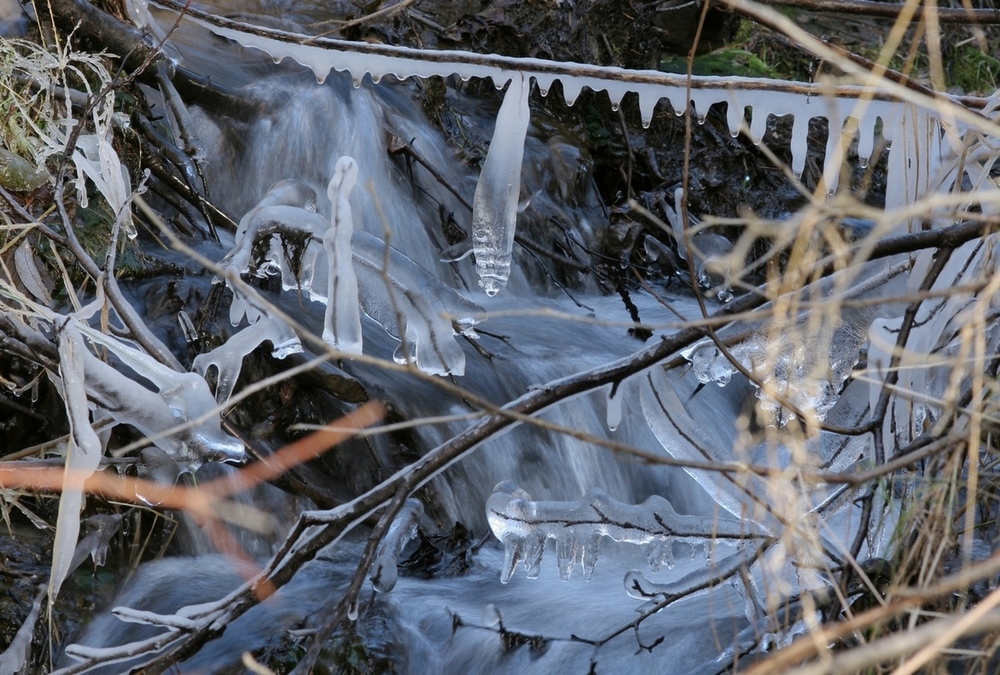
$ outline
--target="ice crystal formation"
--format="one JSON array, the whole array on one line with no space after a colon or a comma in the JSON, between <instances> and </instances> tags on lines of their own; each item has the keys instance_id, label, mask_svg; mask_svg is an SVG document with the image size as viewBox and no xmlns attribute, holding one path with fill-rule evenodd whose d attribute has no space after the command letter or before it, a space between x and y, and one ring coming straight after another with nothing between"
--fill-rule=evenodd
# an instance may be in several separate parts
<instances>
[{"instance_id":1,"label":"ice crystal formation","mask_svg":"<svg viewBox=\"0 0 1000 675\"><path fill-rule=\"evenodd\" d=\"M246 286L236 281L240 275L280 273L284 289L305 291L312 300L326 304L323 337L334 348L346 355L362 354L363 342L359 309L401 343L392 357L400 364L412 363L424 373L463 376L466 355L455 339L456 334L475 339L474 325L483 319L484 309L444 284L419 264L374 236L354 228L349 196L359 173L355 159L348 157L339 158L327 191L332 204L332 222L308 208L315 202L305 187L283 180L242 218L234 247L219 264L233 295L231 317L235 322L244 316L252 323L223 346L200 358L196 367L203 372L210 364L218 367L220 384L216 394L221 402L229 397L243 357L264 341L270 341L276 358L290 353L299 346L289 327L275 317L258 320L263 311L247 293ZM255 258L253 253L260 243L266 243L264 256Z\"/></svg>"},{"instance_id":2,"label":"ice crystal formation","mask_svg":"<svg viewBox=\"0 0 1000 675\"><path fill-rule=\"evenodd\" d=\"M591 579L596 565L601 539L606 536L614 541L646 546L650 569L655 572L664 564L673 568L672 546L675 541L700 543L709 538L726 539L739 541L765 536L759 528L735 518L716 518L678 514L666 499L655 494L639 505L625 504L612 499L602 490L593 488L579 501L533 501L527 493L508 480L497 485L486 506L487 517L493 534L505 545L505 559L500 581L507 583L518 566L523 562L528 579L539 576L545 545L548 539L554 539L558 569L563 580L569 579L578 564L582 566L584 579Z\"/></svg>"}]
</instances>

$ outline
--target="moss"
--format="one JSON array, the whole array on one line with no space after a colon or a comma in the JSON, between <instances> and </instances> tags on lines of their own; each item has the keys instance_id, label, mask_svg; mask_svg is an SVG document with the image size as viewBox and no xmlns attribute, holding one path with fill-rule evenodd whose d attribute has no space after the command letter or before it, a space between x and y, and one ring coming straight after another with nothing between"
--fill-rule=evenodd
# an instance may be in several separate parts
<instances>
[{"instance_id":1,"label":"moss","mask_svg":"<svg viewBox=\"0 0 1000 675\"><path fill-rule=\"evenodd\" d=\"M738 48L727 48L696 57L692 67L693 74L699 76L723 76L727 75L749 77L774 78L779 77L779 73L756 55L746 49ZM687 72L687 63L685 58L673 56L661 61L660 69L666 72L682 74Z\"/></svg>"},{"instance_id":2,"label":"moss","mask_svg":"<svg viewBox=\"0 0 1000 675\"><path fill-rule=\"evenodd\" d=\"M960 88L964 93L985 95L997 91L1000 78L1000 59L984 53L974 45L964 45L954 49L945 59L948 66L947 78L950 86Z\"/></svg>"}]
</instances>

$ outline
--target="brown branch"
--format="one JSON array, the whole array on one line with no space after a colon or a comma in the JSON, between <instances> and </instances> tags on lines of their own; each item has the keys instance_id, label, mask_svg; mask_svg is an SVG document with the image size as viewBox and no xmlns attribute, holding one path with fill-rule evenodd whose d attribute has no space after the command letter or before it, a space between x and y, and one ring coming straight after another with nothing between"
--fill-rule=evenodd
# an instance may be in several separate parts
<instances>
[{"instance_id":1,"label":"brown branch","mask_svg":"<svg viewBox=\"0 0 1000 675\"><path fill-rule=\"evenodd\" d=\"M903 8L903 4L890 2L877 2L869 0L762 0L762 4L779 7L790 7L815 12L826 12L880 18L895 19L899 17ZM935 11L938 22L942 24L1000 24L1000 9L990 8L964 8L938 7ZM923 20L929 13L923 4L917 4L914 19Z\"/></svg>"}]
</instances>

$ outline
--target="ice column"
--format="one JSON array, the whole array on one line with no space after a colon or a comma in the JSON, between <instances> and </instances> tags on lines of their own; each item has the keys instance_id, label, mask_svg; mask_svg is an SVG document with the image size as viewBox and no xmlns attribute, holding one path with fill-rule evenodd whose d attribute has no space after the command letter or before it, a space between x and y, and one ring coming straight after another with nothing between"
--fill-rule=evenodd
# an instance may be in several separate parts
<instances>
[{"instance_id":1,"label":"ice column","mask_svg":"<svg viewBox=\"0 0 1000 675\"><path fill-rule=\"evenodd\" d=\"M328 273L327 299L323 339L334 348L347 353L362 354L362 337L360 312L358 298L358 283L354 268L351 242L354 226L351 206L348 200L351 191L358 180L358 163L351 157L343 156L338 161L327 191L332 205L331 226L323 236L323 245L327 255Z\"/></svg>"},{"instance_id":2,"label":"ice column","mask_svg":"<svg viewBox=\"0 0 1000 675\"><path fill-rule=\"evenodd\" d=\"M494 296L506 285L510 272L520 186L520 177L524 147L530 115L528 100L530 89L530 79L522 73L514 73L498 114L494 133L474 196L473 207L473 251L480 285L489 296Z\"/></svg>"}]
</instances>

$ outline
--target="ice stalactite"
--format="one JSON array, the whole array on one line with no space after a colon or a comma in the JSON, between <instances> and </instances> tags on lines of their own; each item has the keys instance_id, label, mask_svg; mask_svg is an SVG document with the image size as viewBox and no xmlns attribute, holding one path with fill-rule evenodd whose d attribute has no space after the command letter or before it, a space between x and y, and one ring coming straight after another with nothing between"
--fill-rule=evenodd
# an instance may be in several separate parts
<instances>
[{"instance_id":1,"label":"ice stalactite","mask_svg":"<svg viewBox=\"0 0 1000 675\"><path fill-rule=\"evenodd\" d=\"M391 591L395 586L398 576L397 564L400 556L409 541L417 537L419 522L424 512L423 504L416 499L409 498L393 521L378 548L369 576L375 589L383 593Z\"/></svg>"},{"instance_id":2,"label":"ice stalactite","mask_svg":"<svg viewBox=\"0 0 1000 675\"><path fill-rule=\"evenodd\" d=\"M559 80L566 103L571 106L584 88L606 92L615 108L628 92L636 92L643 123L648 125L659 102L666 100L678 115L692 108L701 121L713 105L725 103L731 133L744 131L757 143L766 135L770 117L791 117L790 164L794 174L800 174L806 164L809 120L825 117L829 129L823 175L827 193L835 193L846 148L855 142L860 163L868 164L879 133L889 144L886 208L902 207L940 187L942 159L950 152L941 140L942 124L938 109L923 109L911 102L890 99L863 86L795 85L758 78L724 77L686 77L651 71L475 54L458 51L416 49L303 36L257 27L252 34L242 25L192 10L184 19L249 48L264 51L276 61L288 58L312 70L321 83L332 70L349 72L356 85L368 74L375 83L385 76L487 78L499 85L511 81L498 117L493 142L476 191L476 202L483 207L474 215L478 270L483 288L492 296L504 286L510 262L508 241L513 235L520 161L529 114L526 97L533 80L543 95ZM956 107L950 126L976 126L976 113Z\"/></svg>"},{"instance_id":3,"label":"ice stalactite","mask_svg":"<svg viewBox=\"0 0 1000 675\"><path fill-rule=\"evenodd\" d=\"M331 226L323 236L323 246L326 253L328 274L327 295L323 339L334 348L345 353L362 354L362 338L358 294L358 282L354 270L351 241L354 228L349 196L358 179L358 165L352 157L340 157L335 167L335 173L328 186L328 195L332 205Z\"/></svg>"},{"instance_id":4,"label":"ice stalactite","mask_svg":"<svg viewBox=\"0 0 1000 675\"><path fill-rule=\"evenodd\" d=\"M567 581L578 563L582 565L585 580L592 577L597 560L601 538L607 536L615 541L646 546L650 567L654 572L664 564L673 567L672 546L675 541L700 543L707 539L740 541L766 536L763 531L751 523L728 517L709 517L678 514L666 499L655 494L639 505L625 504L612 499L601 489L591 489L579 501L532 501L529 495L508 480L496 486L486 505L487 516L492 532L505 546L505 560L500 580L507 584L519 564L524 563L528 579L539 575L545 544L548 539L554 539L559 573Z\"/></svg>"},{"instance_id":5,"label":"ice stalactite","mask_svg":"<svg viewBox=\"0 0 1000 675\"><path fill-rule=\"evenodd\" d=\"M262 277L270 273L281 273L283 289L300 288L308 292L312 300L318 299L311 286L319 247L311 244L312 238L321 239L329 225L328 221L317 213L297 206L278 203L255 207L240 221L247 220L243 236L238 236L234 248L218 263L224 274L247 274L254 270L257 276ZM233 325L238 325L244 314L251 324L260 317L261 310L246 298L242 289L233 279L225 278L226 282L235 297L230 308L230 318ZM254 248L263 239L268 240L267 251L263 259L254 260ZM293 262L284 252L293 237L298 239L293 243L299 247L299 254Z\"/></svg>"},{"instance_id":6,"label":"ice stalactite","mask_svg":"<svg viewBox=\"0 0 1000 675\"><path fill-rule=\"evenodd\" d=\"M497 117L494 133L474 195L472 225L473 250L480 285L490 297L497 294L506 284L510 274L518 204L521 184L521 171L524 147L530 116L528 101L531 80L520 73L513 73Z\"/></svg>"},{"instance_id":7,"label":"ice stalactite","mask_svg":"<svg viewBox=\"0 0 1000 675\"><path fill-rule=\"evenodd\" d=\"M271 353L274 358L280 359L302 351L300 340L293 330L283 321L264 311L260 318L254 323L231 336L226 342L207 353L200 354L193 360L192 369L203 377L207 375L211 367L215 367L217 372L216 399L220 404L226 403L231 396L241 371L243 358L249 354L264 342L270 342L272 347Z\"/></svg>"}]
</instances>

